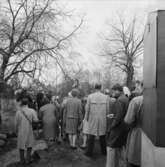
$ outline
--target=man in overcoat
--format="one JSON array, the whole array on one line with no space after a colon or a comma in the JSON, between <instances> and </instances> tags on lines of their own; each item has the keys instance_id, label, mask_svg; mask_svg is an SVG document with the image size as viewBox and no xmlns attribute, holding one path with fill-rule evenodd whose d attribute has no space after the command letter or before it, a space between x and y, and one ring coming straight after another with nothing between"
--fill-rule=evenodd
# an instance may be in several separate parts
<instances>
[{"instance_id":1,"label":"man in overcoat","mask_svg":"<svg viewBox=\"0 0 165 167\"><path fill-rule=\"evenodd\" d=\"M113 116L114 114L113 119L111 124L108 128L107 148L108 152L107 159L107 163L106 167L117 167L120 165L118 164L121 158L123 158L123 146L126 144L127 134L125 130L124 123L124 118L126 114L129 102L129 101L128 97L124 95L122 86L118 84L117 84L112 87L113 93L114 97L115 95L116 100L113 106L112 110Z\"/></svg>"},{"instance_id":2,"label":"man in overcoat","mask_svg":"<svg viewBox=\"0 0 165 167\"><path fill-rule=\"evenodd\" d=\"M93 155L94 143L95 137L98 136L100 141L101 151L103 155L106 155L106 136L105 138L106 132L106 117L109 111L109 97L101 92L101 84L96 84L95 87L95 92L89 95L87 99L86 111L85 118L88 122L89 126L89 135L88 142L87 151L85 154L85 155L90 157Z\"/></svg>"}]
</instances>

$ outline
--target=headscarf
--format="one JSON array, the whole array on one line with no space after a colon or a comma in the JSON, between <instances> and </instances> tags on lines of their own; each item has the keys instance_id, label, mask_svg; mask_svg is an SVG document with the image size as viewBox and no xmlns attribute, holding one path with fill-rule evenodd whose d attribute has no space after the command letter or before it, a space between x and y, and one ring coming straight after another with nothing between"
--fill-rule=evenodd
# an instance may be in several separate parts
<instances>
[{"instance_id":1,"label":"headscarf","mask_svg":"<svg viewBox=\"0 0 165 167\"><path fill-rule=\"evenodd\" d=\"M128 97L130 97L131 93L128 87L124 86L123 89L123 93Z\"/></svg>"}]
</instances>

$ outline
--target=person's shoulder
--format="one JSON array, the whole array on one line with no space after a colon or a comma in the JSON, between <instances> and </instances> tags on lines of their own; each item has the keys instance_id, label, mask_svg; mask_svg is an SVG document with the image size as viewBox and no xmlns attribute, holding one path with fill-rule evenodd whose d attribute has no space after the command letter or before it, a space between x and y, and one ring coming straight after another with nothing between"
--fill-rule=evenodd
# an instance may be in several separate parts
<instances>
[{"instance_id":1,"label":"person's shoulder","mask_svg":"<svg viewBox=\"0 0 165 167\"><path fill-rule=\"evenodd\" d=\"M103 101L110 102L110 97L107 95L106 95L101 92L98 93L99 99L100 97Z\"/></svg>"},{"instance_id":2,"label":"person's shoulder","mask_svg":"<svg viewBox=\"0 0 165 167\"><path fill-rule=\"evenodd\" d=\"M81 100L78 98L76 98L76 102L79 104L81 104Z\"/></svg>"},{"instance_id":3,"label":"person's shoulder","mask_svg":"<svg viewBox=\"0 0 165 167\"><path fill-rule=\"evenodd\" d=\"M81 102L81 99L77 98L75 99L79 102Z\"/></svg>"},{"instance_id":4,"label":"person's shoulder","mask_svg":"<svg viewBox=\"0 0 165 167\"><path fill-rule=\"evenodd\" d=\"M52 107L56 106L52 103L50 103L46 105L48 106L46 107Z\"/></svg>"},{"instance_id":5,"label":"person's shoulder","mask_svg":"<svg viewBox=\"0 0 165 167\"><path fill-rule=\"evenodd\" d=\"M129 101L128 97L123 94L117 99L120 101Z\"/></svg>"},{"instance_id":6,"label":"person's shoulder","mask_svg":"<svg viewBox=\"0 0 165 167\"><path fill-rule=\"evenodd\" d=\"M136 103L143 102L143 96L136 96L138 97L134 97L131 101L133 104L133 102Z\"/></svg>"},{"instance_id":7,"label":"person's shoulder","mask_svg":"<svg viewBox=\"0 0 165 167\"><path fill-rule=\"evenodd\" d=\"M65 102L67 103L69 101L73 100L73 97L68 97Z\"/></svg>"},{"instance_id":8,"label":"person's shoulder","mask_svg":"<svg viewBox=\"0 0 165 167\"><path fill-rule=\"evenodd\" d=\"M139 106L143 104L143 97L142 96L139 96L135 97L130 101L129 106L130 108L135 107L133 108L138 108Z\"/></svg>"},{"instance_id":9,"label":"person's shoulder","mask_svg":"<svg viewBox=\"0 0 165 167\"><path fill-rule=\"evenodd\" d=\"M69 97L66 102L65 105L67 106L71 104L73 104L77 102L77 98Z\"/></svg>"},{"instance_id":10,"label":"person's shoulder","mask_svg":"<svg viewBox=\"0 0 165 167\"><path fill-rule=\"evenodd\" d=\"M44 105L39 109L41 110L45 110L48 106L50 104L46 104Z\"/></svg>"},{"instance_id":11,"label":"person's shoulder","mask_svg":"<svg viewBox=\"0 0 165 167\"><path fill-rule=\"evenodd\" d=\"M107 95L101 92L100 91L100 95L104 98L110 100L110 97Z\"/></svg>"},{"instance_id":12,"label":"person's shoulder","mask_svg":"<svg viewBox=\"0 0 165 167\"><path fill-rule=\"evenodd\" d=\"M47 104L45 107L48 109L54 109L55 107L55 105L51 103Z\"/></svg>"},{"instance_id":13,"label":"person's shoulder","mask_svg":"<svg viewBox=\"0 0 165 167\"><path fill-rule=\"evenodd\" d=\"M90 93L92 94L89 94L87 98L88 98L88 99L93 97L94 95L95 97L95 93Z\"/></svg>"},{"instance_id":14,"label":"person's shoulder","mask_svg":"<svg viewBox=\"0 0 165 167\"><path fill-rule=\"evenodd\" d=\"M28 112L34 113L35 112L36 112L34 109L30 108L28 108Z\"/></svg>"},{"instance_id":15,"label":"person's shoulder","mask_svg":"<svg viewBox=\"0 0 165 167\"><path fill-rule=\"evenodd\" d=\"M97 93L95 92L91 93L88 95L88 97L91 96L95 95Z\"/></svg>"},{"instance_id":16,"label":"person's shoulder","mask_svg":"<svg viewBox=\"0 0 165 167\"><path fill-rule=\"evenodd\" d=\"M41 110L45 108L45 105L44 105L40 107L40 111Z\"/></svg>"},{"instance_id":17,"label":"person's shoulder","mask_svg":"<svg viewBox=\"0 0 165 167\"><path fill-rule=\"evenodd\" d=\"M16 112L16 115L20 115L21 113L20 109L19 108Z\"/></svg>"}]
</instances>

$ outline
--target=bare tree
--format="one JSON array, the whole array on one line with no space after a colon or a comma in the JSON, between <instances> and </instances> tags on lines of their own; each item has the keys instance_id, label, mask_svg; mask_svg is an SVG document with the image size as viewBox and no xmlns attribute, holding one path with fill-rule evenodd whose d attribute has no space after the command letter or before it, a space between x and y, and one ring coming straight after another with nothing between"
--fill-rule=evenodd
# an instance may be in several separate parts
<instances>
[{"instance_id":1,"label":"bare tree","mask_svg":"<svg viewBox=\"0 0 165 167\"><path fill-rule=\"evenodd\" d=\"M106 56L106 58L110 59L110 62L114 64L117 67L126 73L127 78L126 79L126 85L131 86L133 80L134 74L134 63L138 56L142 54L143 50L143 35L140 30L137 29L138 23L136 16L132 19L128 25L125 20L120 17L119 18L119 25L113 25L111 24L107 26L112 29L111 34L107 35L104 34L105 45L104 46L103 51L101 55Z\"/></svg>"},{"instance_id":2,"label":"bare tree","mask_svg":"<svg viewBox=\"0 0 165 167\"><path fill-rule=\"evenodd\" d=\"M62 70L63 69L60 63L60 59L62 55L60 55L60 50L65 49L68 45L70 41L69 41L79 29L83 23L83 19L81 19L79 24L72 30L68 33L61 32L61 27L60 20L64 20L66 17L70 17L70 12L66 12L61 9L53 2L49 0L19 0L17 1L7 0L7 4L2 9L0 15L1 16L0 23L0 82L4 82L7 83L14 75L22 73L34 77L36 69L42 64L42 67L51 58L55 60ZM51 7L52 3L54 3L54 8Z\"/></svg>"}]
</instances>

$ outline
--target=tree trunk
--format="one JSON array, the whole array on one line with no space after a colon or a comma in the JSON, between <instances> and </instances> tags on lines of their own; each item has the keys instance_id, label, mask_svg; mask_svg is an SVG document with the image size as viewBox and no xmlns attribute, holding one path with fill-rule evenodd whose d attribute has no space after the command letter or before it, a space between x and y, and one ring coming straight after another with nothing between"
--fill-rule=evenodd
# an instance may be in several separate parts
<instances>
[{"instance_id":1,"label":"tree trunk","mask_svg":"<svg viewBox=\"0 0 165 167\"><path fill-rule=\"evenodd\" d=\"M0 83L3 83L4 81L4 69L3 71L2 67L0 67Z\"/></svg>"},{"instance_id":2,"label":"tree trunk","mask_svg":"<svg viewBox=\"0 0 165 167\"><path fill-rule=\"evenodd\" d=\"M4 70L3 72L2 68L0 68L0 97L1 97L4 91L5 86L6 84L4 80Z\"/></svg>"},{"instance_id":3,"label":"tree trunk","mask_svg":"<svg viewBox=\"0 0 165 167\"><path fill-rule=\"evenodd\" d=\"M16 109L15 101L13 97L14 96L13 93L12 88L9 86L7 84L4 80L3 75L4 77L3 73L1 73L0 78L0 121L1 119L0 124L1 130L4 130L6 132L14 132L14 128L13 130L14 124L14 117Z\"/></svg>"},{"instance_id":4,"label":"tree trunk","mask_svg":"<svg viewBox=\"0 0 165 167\"><path fill-rule=\"evenodd\" d=\"M1 123L2 114L3 110L2 112L3 108L3 106L2 108L3 104L4 92L5 92L6 84L4 80L4 69L3 71L2 67L0 67L0 125L2 122Z\"/></svg>"},{"instance_id":5,"label":"tree trunk","mask_svg":"<svg viewBox=\"0 0 165 167\"><path fill-rule=\"evenodd\" d=\"M127 71L127 78L126 83L129 88L131 88L133 82L134 70L133 66L131 65L130 65Z\"/></svg>"},{"instance_id":6,"label":"tree trunk","mask_svg":"<svg viewBox=\"0 0 165 167\"><path fill-rule=\"evenodd\" d=\"M2 103L3 99L2 101L3 97L4 83L2 78L0 76L0 125L1 123L2 108Z\"/></svg>"}]
</instances>

